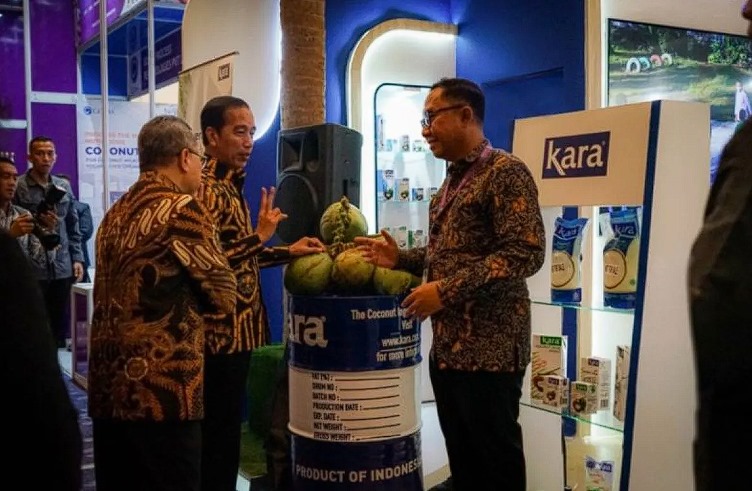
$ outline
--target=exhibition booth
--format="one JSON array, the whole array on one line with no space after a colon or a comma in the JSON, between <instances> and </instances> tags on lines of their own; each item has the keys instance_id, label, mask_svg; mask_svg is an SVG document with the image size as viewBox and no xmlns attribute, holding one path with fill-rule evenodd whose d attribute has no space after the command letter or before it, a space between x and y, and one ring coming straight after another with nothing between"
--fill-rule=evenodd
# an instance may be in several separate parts
<instances>
[{"instance_id":1,"label":"exhibition booth","mask_svg":"<svg viewBox=\"0 0 752 491\"><path fill-rule=\"evenodd\" d=\"M692 489L695 385L684 284L689 247L699 227L709 184L722 147L734 130L733 85L737 78L752 82L752 73L737 66L733 53L716 48L746 42L738 10L706 19L696 11L679 16L667 6L614 0L546 2L479 0L326 0L325 121L361 133L359 204L371 233L386 227L404 248L423 246L427 228L428 203L444 179L444 163L435 159L423 144L419 123L426 91L441 77L461 76L479 82L486 95L486 134L495 146L511 150L529 165L538 185L547 233L547 263L528 283L533 307L533 363L526 376L521 414L530 490L586 489L597 484L608 490ZM139 175L135 138L141 125L156 114L186 115L184 74L199 67L231 66L226 92L249 101L259 127L244 190L253 210L262 186L276 185L279 172L281 31L278 0L172 0L47 2L0 0L5 80L0 80L0 151L13 155L21 167L28 138L42 133L55 139L59 157L54 171L72 175L77 196L91 205L95 223ZM417 405L402 438L421 434L407 461L423 462L416 490L438 483L449 474L425 362L432 341L430 320L419 325L419 354L409 374ZM71 311L73 378L86 385L87 333L93 306L91 283L73 286ZM263 271L261 281L275 341L282 341L289 298L284 292L281 267ZM322 456L328 439L357 440L347 426L316 432L312 416L299 407L294 424L306 424L307 447ZM562 220L579 221L577 252L561 255ZM612 240L632 216L637 229L617 255ZM306 384L321 372L345 370L301 364ZM707 76L694 86L696 78L676 76L680 66ZM107 14L107 30L99 32L99 14ZM317 489L302 475L299 489ZM697 0L698 8L710 9L710 3ZM615 280L619 266L629 271ZM325 458L315 466L335 465Z\"/></svg>"}]
</instances>

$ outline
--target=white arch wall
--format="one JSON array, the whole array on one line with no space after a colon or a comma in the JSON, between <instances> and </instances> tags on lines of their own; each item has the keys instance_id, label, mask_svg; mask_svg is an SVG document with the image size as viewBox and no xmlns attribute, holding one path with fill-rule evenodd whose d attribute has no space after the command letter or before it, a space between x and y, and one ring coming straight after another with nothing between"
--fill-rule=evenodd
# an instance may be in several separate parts
<instances>
[{"instance_id":1,"label":"white arch wall","mask_svg":"<svg viewBox=\"0 0 752 491\"><path fill-rule=\"evenodd\" d=\"M281 81L280 77L281 35L279 0L191 0L185 9L182 27L182 69L186 69L237 50L234 70L233 95L244 99L252 108L257 124L256 139L260 138L271 126L278 110Z\"/></svg>"}]
</instances>

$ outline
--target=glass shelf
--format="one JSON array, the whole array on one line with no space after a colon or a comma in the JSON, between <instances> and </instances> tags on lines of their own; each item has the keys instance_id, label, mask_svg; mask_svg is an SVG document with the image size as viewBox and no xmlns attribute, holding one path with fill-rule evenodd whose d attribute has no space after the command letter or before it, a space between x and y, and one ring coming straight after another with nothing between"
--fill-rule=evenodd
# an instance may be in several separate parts
<instances>
[{"instance_id":1,"label":"glass shelf","mask_svg":"<svg viewBox=\"0 0 752 491\"><path fill-rule=\"evenodd\" d=\"M614 417L610 410L603 409L594 414L572 415L568 409L557 409L538 402L532 402L529 396L523 396L519 404L527 407L549 413L559 415L562 417L584 423L591 424L596 426L623 433L624 429L624 422L620 421Z\"/></svg>"},{"instance_id":2,"label":"glass shelf","mask_svg":"<svg viewBox=\"0 0 752 491\"><path fill-rule=\"evenodd\" d=\"M402 205L416 204L423 205L428 205L431 201L427 199L425 200L388 200L378 201L379 204L383 204L391 206Z\"/></svg>"},{"instance_id":3,"label":"glass shelf","mask_svg":"<svg viewBox=\"0 0 752 491\"><path fill-rule=\"evenodd\" d=\"M531 298L531 303L537 305L542 305L581 310L604 312L623 315L634 315L634 309L620 309L598 305L587 305L571 303L555 302L550 300L535 298Z\"/></svg>"}]
</instances>

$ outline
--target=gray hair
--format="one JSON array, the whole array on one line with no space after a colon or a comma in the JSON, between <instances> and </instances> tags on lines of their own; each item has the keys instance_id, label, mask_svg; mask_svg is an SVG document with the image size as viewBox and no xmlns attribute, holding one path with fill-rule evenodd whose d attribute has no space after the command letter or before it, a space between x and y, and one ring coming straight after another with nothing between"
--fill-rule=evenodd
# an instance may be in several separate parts
<instances>
[{"instance_id":1,"label":"gray hair","mask_svg":"<svg viewBox=\"0 0 752 491\"><path fill-rule=\"evenodd\" d=\"M149 121L141 128L138 137L139 166L141 172L155 169L166 165L184 149L193 149L196 145L196 139L189 125L183 120L175 116L164 115L155 117Z\"/></svg>"}]
</instances>

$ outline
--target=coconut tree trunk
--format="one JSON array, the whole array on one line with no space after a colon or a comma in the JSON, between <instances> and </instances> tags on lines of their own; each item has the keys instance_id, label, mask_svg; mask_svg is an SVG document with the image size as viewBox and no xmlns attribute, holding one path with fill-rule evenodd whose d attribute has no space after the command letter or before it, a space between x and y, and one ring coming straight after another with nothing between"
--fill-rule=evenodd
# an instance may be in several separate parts
<instances>
[{"instance_id":1,"label":"coconut tree trunk","mask_svg":"<svg viewBox=\"0 0 752 491\"><path fill-rule=\"evenodd\" d=\"M325 0L280 0L280 10L282 35L281 84L281 128L285 129L318 124L325 122Z\"/></svg>"}]
</instances>

